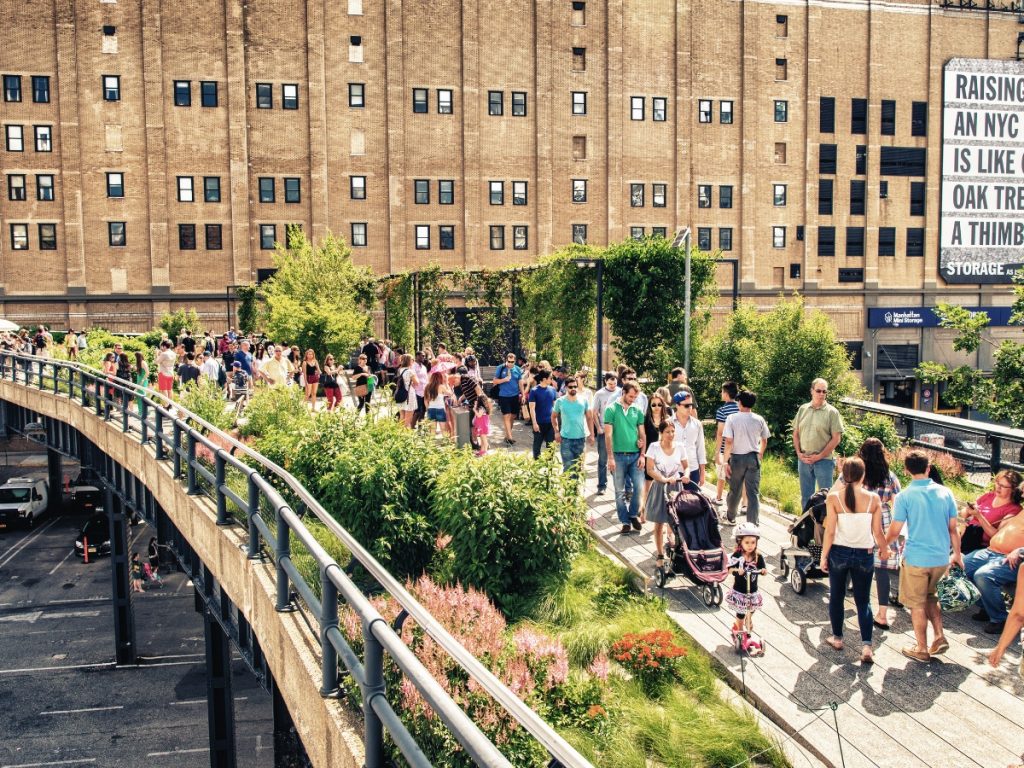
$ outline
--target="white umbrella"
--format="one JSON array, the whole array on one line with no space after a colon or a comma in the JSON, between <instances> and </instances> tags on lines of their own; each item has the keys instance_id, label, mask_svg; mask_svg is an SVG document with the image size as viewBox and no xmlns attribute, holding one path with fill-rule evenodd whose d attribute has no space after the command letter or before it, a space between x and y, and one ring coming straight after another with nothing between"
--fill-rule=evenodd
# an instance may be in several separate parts
<instances>
[{"instance_id":1,"label":"white umbrella","mask_svg":"<svg viewBox=\"0 0 1024 768\"><path fill-rule=\"evenodd\" d=\"M5 331L18 331L20 327L19 325L15 323L5 319L0 319L0 332Z\"/></svg>"}]
</instances>

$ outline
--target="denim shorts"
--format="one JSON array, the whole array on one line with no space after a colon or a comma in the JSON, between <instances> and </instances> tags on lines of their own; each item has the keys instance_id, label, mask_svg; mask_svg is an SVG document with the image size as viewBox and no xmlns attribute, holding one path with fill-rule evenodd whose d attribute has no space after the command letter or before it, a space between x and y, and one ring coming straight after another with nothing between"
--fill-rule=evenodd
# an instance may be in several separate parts
<instances>
[{"instance_id":1,"label":"denim shorts","mask_svg":"<svg viewBox=\"0 0 1024 768\"><path fill-rule=\"evenodd\" d=\"M428 408L427 413L428 419L435 422L446 422L447 420L446 410L443 408Z\"/></svg>"}]
</instances>

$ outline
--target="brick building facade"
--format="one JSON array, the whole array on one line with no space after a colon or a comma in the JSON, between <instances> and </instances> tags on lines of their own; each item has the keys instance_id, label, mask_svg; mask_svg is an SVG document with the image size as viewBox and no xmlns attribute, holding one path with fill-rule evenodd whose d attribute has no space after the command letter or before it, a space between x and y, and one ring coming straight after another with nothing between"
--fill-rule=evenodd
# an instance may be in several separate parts
<instances>
[{"instance_id":1,"label":"brick building facade","mask_svg":"<svg viewBox=\"0 0 1024 768\"><path fill-rule=\"evenodd\" d=\"M867 327L869 307L932 306L941 299L982 306L1008 303L1005 286L946 286L937 269L943 65L951 57L1010 59L1017 53L1017 19L1014 14L944 8L937 0L733 2L729 0L437 0L431 3L396 0L175 0L0 0L8 36L0 50L3 195L0 204L0 314L16 319L143 330L166 309L196 305L217 328L224 324L226 286L253 282L271 263L269 246L294 222L317 238L329 230L350 240L357 261L385 274L436 261L444 266L472 268L527 262L575 239L598 244L690 226L700 244L737 260L740 293L767 305L781 292L799 291L834 316L843 339L863 343L866 380L878 377L875 344L919 345L918 357L952 359L944 331ZM727 294L732 280L726 265L719 276Z\"/></svg>"}]
</instances>

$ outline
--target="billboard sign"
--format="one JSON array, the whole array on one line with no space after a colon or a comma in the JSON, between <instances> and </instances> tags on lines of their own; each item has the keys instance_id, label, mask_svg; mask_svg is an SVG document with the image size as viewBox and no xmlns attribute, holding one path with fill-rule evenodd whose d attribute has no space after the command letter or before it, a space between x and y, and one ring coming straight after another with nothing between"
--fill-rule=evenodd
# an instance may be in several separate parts
<instances>
[{"instance_id":1,"label":"billboard sign","mask_svg":"<svg viewBox=\"0 0 1024 768\"><path fill-rule=\"evenodd\" d=\"M885 307L885 308L868 308L868 328L922 328L939 327L940 319L932 307ZM988 314L990 327L1004 327L1010 325L1012 308L1008 306L1002 307L966 307L973 314Z\"/></svg>"},{"instance_id":2,"label":"billboard sign","mask_svg":"<svg viewBox=\"0 0 1024 768\"><path fill-rule=\"evenodd\" d=\"M942 181L940 227L939 271L947 283L1010 283L1015 272L1024 266L1024 62L980 59L952 59L945 65L943 88Z\"/></svg>"}]
</instances>

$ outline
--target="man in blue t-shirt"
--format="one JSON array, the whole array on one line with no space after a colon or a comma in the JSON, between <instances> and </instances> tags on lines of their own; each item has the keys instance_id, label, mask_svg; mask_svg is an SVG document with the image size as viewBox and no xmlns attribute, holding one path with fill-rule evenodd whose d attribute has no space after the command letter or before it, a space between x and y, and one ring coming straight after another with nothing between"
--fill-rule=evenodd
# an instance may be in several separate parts
<instances>
[{"instance_id":1,"label":"man in blue t-shirt","mask_svg":"<svg viewBox=\"0 0 1024 768\"><path fill-rule=\"evenodd\" d=\"M552 424L552 411L559 394L551 385L551 371L541 369L536 378L536 386L530 391L528 402L533 431L533 457L537 460L544 445L549 445L554 442L555 436Z\"/></svg>"},{"instance_id":2,"label":"man in blue t-shirt","mask_svg":"<svg viewBox=\"0 0 1024 768\"><path fill-rule=\"evenodd\" d=\"M523 369L516 365L515 353L510 352L506 354L505 363L497 367L493 382L498 388L497 396L498 402L503 418L506 445L514 445L515 441L512 437L512 427L514 418L519 410L519 382L523 375Z\"/></svg>"},{"instance_id":3,"label":"man in blue t-shirt","mask_svg":"<svg viewBox=\"0 0 1024 768\"><path fill-rule=\"evenodd\" d=\"M579 394L580 382L575 376L567 376L565 386L566 394L555 402L553 410L553 418L555 429L555 439L559 446L564 471L573 473L578 482L583 476L584 453L587 440L593 443L593 413L587 400Z\"/></svg>"},{"instance_id":4,"label":"man in blue t-shirt","mask_svg":"<svg viewBox=\"0 0 1024 768\"><path fill-rule=\"evenodd\" d=\"M957 508L952 492L928 478L929 458L922 450L913 450L906 455L904 465L913 480L894 498L893 519L886 533L886 539L891 545L907 525L907 539L900 575L899 600L910 610L916 645L903 648L901 652L909 658L923 662L948 650L949 645L944 636L936 586L951 564L963 566L957 522ZM930 622L933 628L935 638L930 646L927 641L927 627Z\"/></svg>"},{"instance_id":5,"label":"man in blue t-shirt","mask_svg":"<svg viewBox=\"0 0 1024 768\"><path fill-rule=\"evenodd\" d=\"M234 354L234 360L240 363L241 368L245 371L248 376L252 377L252 356L249 351L250 345L247 340L243 340L238 351Z\"/></svg>"}]
</instances>

